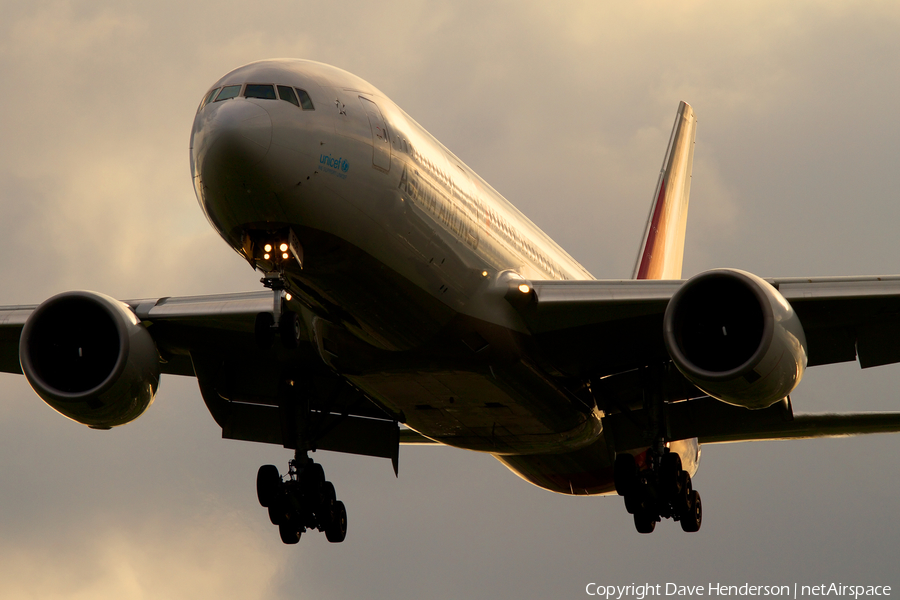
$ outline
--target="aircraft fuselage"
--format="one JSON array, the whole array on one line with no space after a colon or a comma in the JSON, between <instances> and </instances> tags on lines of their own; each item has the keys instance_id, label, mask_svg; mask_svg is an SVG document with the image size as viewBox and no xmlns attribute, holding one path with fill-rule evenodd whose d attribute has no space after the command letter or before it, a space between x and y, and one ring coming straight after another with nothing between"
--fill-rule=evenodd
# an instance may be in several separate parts
<instances>
[{"instance_id":1,"label":"aircraft fuselage","mask_svg":"<svg viewBox=\"0 0 900 600\"><path fill-rule=\"evenodd\" d=\"M512 280L593 279L589 272L383 94L363 80L337 68L302 60L273 60L249 64L226 75L213 85L197 113L191 139L191 164L197 196L207 218L222 237L257 270L282 273L293 304L304 317L309 336L324 361L417 432L445 444L492 453L520 475L542 487L565 493L612 493L612 453L603 436L601 413L592 401L567 388L533 344L522 321L504 297Z\"/></svg>"}]
</instances>

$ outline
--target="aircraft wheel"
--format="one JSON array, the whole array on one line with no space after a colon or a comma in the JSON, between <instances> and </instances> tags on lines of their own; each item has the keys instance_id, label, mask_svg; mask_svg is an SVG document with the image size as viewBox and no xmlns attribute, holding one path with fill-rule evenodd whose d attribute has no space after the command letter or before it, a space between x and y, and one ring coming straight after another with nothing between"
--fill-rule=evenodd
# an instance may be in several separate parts
<instances>
[{"instance_id":1,"label":"aircraft wheel","mask_svg":"<svg viewBox=\"0 0 900 600\"><path fill-rule=\"evenodd\" d=\"M700 528L702 520L702 505L699 493L695 489L689 494L689 509L686 513L682 515L680 521L683 531L688 532L697 532Z\"/></svg>"},{"instance_id":2,"label":"aircraft wheel","mask_svg":"<svg viewBox=\"0 0 900 600\"><path fill-rule=\"evenodd\" d=\"M638 495L632 492L625 496L624 497L625 507L628 513L633 515L637 513L641 508L641 504L640 499Z\"/></svg>"},{"instance_id":3,"label":"aircraft wheel","mask_svg":"<svg viewBox=\"0 0 900 600\"><path fill-rule=\"evenodd\" d=\"M690 475L685 471L681 471L678 478L679 484L679 491L677 497L673 503L675 511L680 515L688 514L691 509L691 495L693 491Z\"/></svg>"},{"instance_id":4,"label":"aircraft wheel","mask_svg":"<svg viewBox=\"0 0 900 600\"><path fill-rule=\"evenodd\" d=\"M279 525L279 532L282 542L286 544L294 544L298 543L302 533L295 527L289 523L283 523Z\"/></svg>"},{"instance_id":5,"label":"aircraft wheel","mask_svg":"<svg viewBox=\"0 0 900 600\"><path fill-rule=\"evenodd\" d=\"M275 465L264 465L259 468L257 476L257 493L260 504L264 507L269 507L276 499L282 480L277 468Z\"/></svg>"},{"instance_id":6,"label":"aircraft wheel","mask_svg":"<svg viewBox=\"0 0 900 600\"><path fill-rule=\"evenodd\" d=\"M282 345L288 349L292 349L297 347L303 331L303 327L299 316L296 312L286 311L281 315L279 323L279 329Z\"/></svg>"},{"instance_id":7,"label":"aircraft wheel","mask_svg":"<svg viewBox=\"0 0 900 600\"><path fill-rule=\"evenodd\" d=\"M322 486L319 505L326 510L330 510L336 502L336 493L333 484L329 481L325 481Z\"/></svg>"},{"instance_id":8,"label":"aircraft wheel","mask_svg":"<svg viewBox=\"0 0 900 600\"><path fill-rule=\"evenodd\" d=\"M273 505L269 507L269 521L271 521L273 525L281 525L282 522L284 522L284 512L279 506Z\"/></svg>"},{"instance_id":9,"label":"aircraft wheel","mask_svg":"<svg viewBox=\"0 0 900 600\"><path fill-rule=\"evenodd\" d=\"M676 498L680 490L680 476L682 472L682 462L679 455L674 452L669 452L662 457L660 467L659 479L661 486L661 491L664 498Z\"/></svg>"},{"instance_id":10,"label":"aircraft wheel","mask_svg":"<svg viewBox=\"0 0 900 600\"><path fill-rule=\"evenodd\" d=\"M638 472L637 466L633 455L626 453L616 454L614 466L614 483L618 495L623 496L627 496L634 487Z\"/></svg>"},{"instance_id":11,"label":"aircraft wheel","mask_svg":"<svg viewBox=\"0 0 900 600\"><path fill-rule=\"evenodd\" d=\"M316 463L310 463L300 472L299 477L302 485L305 490L312 491L316 490L319 486L325 482L324 468L320 464Z\"/></svg>"},{"instance_id":12,"label":"aircraft wheel","mask_svg":"<svg viewBox=\"0 0 900 600\"><path fill-rule=\"evenodd\" d=\"M344 504L340 501L335 501L331 521L325 531L327 540L332 543L339 543L345 540L347 529L347 514Z\"/></svg>"},{"instance_id":13,"label":"aircraft wheel","mask_svg":"<svg viewBox=\"0 0 900 600\"><path fill-rule=\"evenodd\" d=\"M654 531L656 524L655 515L643 510L641 510L634 513L634 522L636 530L640 533L644 534L648 534Z\"/></svg>"},{"instance_id":14,"label":"aircraft wheel","mask_svg":"<svg viewBox=\"0 0 900 600\"><path fill-rule=\"evenodd\" d=\"M319 501L316 508L316 513L319 529L322 531L326 530L333 518L334 508L337 501L333 484L329 481L325 481L322 486L321 493L319 497Z\"/></svg>"}]
</instances>

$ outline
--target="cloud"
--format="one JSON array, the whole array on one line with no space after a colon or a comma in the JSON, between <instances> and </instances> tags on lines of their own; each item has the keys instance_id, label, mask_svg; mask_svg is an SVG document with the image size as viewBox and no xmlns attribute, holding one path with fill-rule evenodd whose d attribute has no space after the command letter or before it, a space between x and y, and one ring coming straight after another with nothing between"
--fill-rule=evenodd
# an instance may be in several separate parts
<instances>
[{"instance_id":1,"label":"cloud","mask_svg":"<svg viewBox=\"0 0 900 600\"><path fill-rule=\"evenodd\" d=\"M67 526L49 528L37 543L16 546L0 545L0 577L4 596L18 598L69 599L172 598L178 597L211 598L221 597L268 598L268 590L258 582L272 579L281 564L270 544L266 544L260 531L221 507L216 507L211 512L196 515L194 522L176 530L172 526L172 514L134 515L129 525L121 529L112 528L110 519L93 515L95 522L79 524L78 530Z\"/></svg>"},{"instance_id":2,"label":"cloud","mask_svg":"<svg viewBox=\"0 0 900 600\"><path fill-rule=\"evenodd\" d=\"M257 277L209 228L195 202L188 169L188 134L199 98L218 77L238 65L270 56L297 56L336 64L378 86L598 276L625 277L630 274L678 100L691 102L699 118L685 274L729 264L768 276L897 272L896 225L900 217L893 181L900 125L897 115L900 10L892 3L569 2L564 9L546 2L369 3L173 2L4 2L0 33L0 248L3 303L37 302L62 289L91 288L121 297L176 295L258 289ZM896 535L896 492L887 458L898 452L896 437L705 447L698 482L707 512L702 532L687 539L676 525L639 537L618 499L565 498L528 486L487 456L429 448L403 448L397 481L386 461L320 454L349 511L350 534L341 546L310 534L295 548L284 547L254 496L253 479L260 463L285 465L290 453L280 448L221 440L192 380L166 378L154 406L137 422L109 433L90 432L52 413L17 376L0 376L0 596L29 598L258 597L537 597L581 595L588 581L707 580L854 578L890 583ZM810 371L793 399L797 411L895 409L896 367L860 371L854 364Z\"/></svg>"}]
</instances>

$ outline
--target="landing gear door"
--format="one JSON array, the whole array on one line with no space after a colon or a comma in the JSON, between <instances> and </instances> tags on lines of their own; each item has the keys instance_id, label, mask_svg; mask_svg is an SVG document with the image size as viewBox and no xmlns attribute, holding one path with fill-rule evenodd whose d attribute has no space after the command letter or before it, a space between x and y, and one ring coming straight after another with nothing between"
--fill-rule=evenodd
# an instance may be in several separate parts
<instances>
[{"instance_id":1,"label":"landing gear door","mask_svg":"<svg viewBox=\"0 0 900 600\"><path fill-rule=\"evenodd\" d=\"M389 134L385 121L379 108L374 102L364 97L360 96L359 98L366 113L371 127L373 146L373 166L388 173L390 168L391 160L391 146Z\"/></svg>"}]
</instances>

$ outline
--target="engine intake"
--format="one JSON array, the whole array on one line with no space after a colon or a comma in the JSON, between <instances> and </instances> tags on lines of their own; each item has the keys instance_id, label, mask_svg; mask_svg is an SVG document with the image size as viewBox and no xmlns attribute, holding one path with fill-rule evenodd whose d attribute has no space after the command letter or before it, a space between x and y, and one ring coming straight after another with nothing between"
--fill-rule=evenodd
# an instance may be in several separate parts
<instances>
[{"instance_id":1,"label":"engine intake","mask_svg":"<svg viewBox=\"0 0 900 600\"><path fill-rule=\"evenodd\" d=\"M787 396L801 380L807 363L806 339L801 323L787 300L772 286L761 278L743 271L727 269L718 269L699 274L687 281L671 298L664 317L664 340L669 354L677 368L693 383L710 396L730 404L756 409L768 407Z\"/></svg>"},{"instance_id":2,"label":"engine intake","mask_svg":"<svg viewBox=\"0 0 900 600\"><path fill-rule=\"evenodd\" d=\"M160 374L158 351L151 336L127 305L102 294L86 291L74 291L57 295L47 300L34 311L24 325L20 339L19 352L22 370L33 389L52 408L70 419L97 429L106 429L132 421L143 413L152 402L158 386Z\"/></svg>"}]
</instances>

